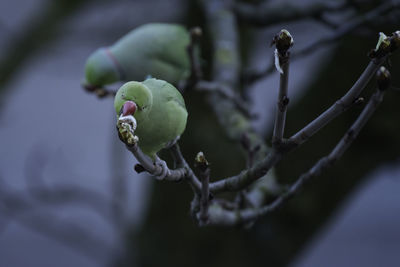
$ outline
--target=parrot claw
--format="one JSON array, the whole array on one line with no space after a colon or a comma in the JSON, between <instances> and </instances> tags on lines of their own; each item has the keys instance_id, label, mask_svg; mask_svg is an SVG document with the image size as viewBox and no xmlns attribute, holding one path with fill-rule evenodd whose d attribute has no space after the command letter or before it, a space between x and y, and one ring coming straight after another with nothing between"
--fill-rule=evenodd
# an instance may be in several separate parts
<instances>
[{"instance_id":1,"label":"parrot claw","mask_svg":"<svg viewBox=\"0 0 400 267\"><path fill-rule=\"evenodd\" d=\"M154 164L161 167L161 169L160 173L155 173L154 176L155 176L157 180L162 180L166 177L170 175L171 173L168 167L166 162L163 160L162 160L157 156L156 156Z\"/></svg>"}]
</instances>

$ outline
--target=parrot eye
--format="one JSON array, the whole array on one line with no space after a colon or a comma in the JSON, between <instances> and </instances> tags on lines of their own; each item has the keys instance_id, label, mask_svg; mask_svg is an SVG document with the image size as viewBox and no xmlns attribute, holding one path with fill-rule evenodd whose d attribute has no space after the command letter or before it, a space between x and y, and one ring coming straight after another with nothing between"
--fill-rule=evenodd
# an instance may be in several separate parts
<instances>
[{"instance_id":1,"label":"parrot eye","mask_svg":"<svg viewBox=\"0 0 400 267\"><path fill-rule=\"evenodd\" d=\"M135 102L131 101L126 101L123 106L122 109L122 115L125 116L132 115L136 112L137 106Z\"/></svg>"}]
</instances>

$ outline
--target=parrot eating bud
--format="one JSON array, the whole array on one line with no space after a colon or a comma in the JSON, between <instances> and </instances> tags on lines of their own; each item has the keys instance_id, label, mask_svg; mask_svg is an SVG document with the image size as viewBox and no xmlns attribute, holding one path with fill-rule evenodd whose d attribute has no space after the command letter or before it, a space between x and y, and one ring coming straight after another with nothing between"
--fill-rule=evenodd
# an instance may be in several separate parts
<instances>
[{"instance_id":1,"label":"parrot eating bud","mask_svg":"<svg viewBox=\"0 0 400 267\"><path fill-rule=\"evenodd\" d=\"M175 143L183 132L186 126L187 117L188 116L183 98L179 91L171 84L162 80L152 78L141 82L132 81L124 84L118 91L115 97L114 104L118 117L117 127L122 141L128 145L138 145L145 156L150 158L155 165L159 166L160 173L154 174L158 179L162 179L169 175L169 170L165 162L156 155L161 149L169 147ZM135 156L139 159L135 153Z\"/></svg>"}]
</instances>

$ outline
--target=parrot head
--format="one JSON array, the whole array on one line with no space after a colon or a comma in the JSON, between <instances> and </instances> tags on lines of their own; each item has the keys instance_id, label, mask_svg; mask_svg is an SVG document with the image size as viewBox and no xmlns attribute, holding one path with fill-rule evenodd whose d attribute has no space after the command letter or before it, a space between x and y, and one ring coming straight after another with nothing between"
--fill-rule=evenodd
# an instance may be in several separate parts
<instances>
[{"instance_id":1,"label":"parrot head","mask_svg":"<svg viewBox=\"0 0 400 267\"><path fill-rule=\"evenodd\" d=\"M151 109L153 102L153 98L152 94L150 90L147 86L140 82L130 81L121 86L116 95L114 101L114 106L117 114L125 116L130 115L134 116L136 120L140 121L146 118Z\"/></svg>"},{"instance_id":2,"label":"parrot head","mask_svg":"<svg viewBox=\"0 0 400 267\"><path fill-rule=\"evenodd\" d=\"M90 55L86 63L85 68L86 85L93 86L101 86L119 81L121 78L121 73L118 63L111 53L106 47L98 49Z\"/></svg>"}]
</instances>

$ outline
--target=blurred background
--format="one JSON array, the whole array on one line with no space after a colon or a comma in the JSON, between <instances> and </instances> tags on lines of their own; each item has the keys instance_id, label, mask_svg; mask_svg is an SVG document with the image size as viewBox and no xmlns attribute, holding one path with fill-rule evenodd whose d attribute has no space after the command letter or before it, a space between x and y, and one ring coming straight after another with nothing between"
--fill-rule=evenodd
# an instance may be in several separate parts
<instances>
[{"instance_id":1,"label":"blurred background","mask_svg":"<svg viewBox=\"0 0 400 267\"><path fill-rule=\"evenodd\" d=\"M99 1L83 0L6 0L0 2L0 153L0 266L299 266L397 266L400 259L400 155L399 92L389 90L382 105L344 156L336 165L317 178L281 210L260 220L250 229L235 228L197 227L188 214L192 193L187 185L156 181L144 174L136 174L133 169L135 161L119 141L115 131L115 118L112 98L99 99L81 89L84 64L90 53L99 47L110 45L131 29L148 22L170 22L205 28L205 19L198 1L174 0L103 0ZM290 107L287 120L287 134L292 134L328 107L349 89L368 63L367 51L375 47L380 30L388 34L399 29L400 11L393 8L339 38L318 46L312 53L291 62L289 83ZM273 36L283 28L289 29L295 40L294 53L307 47L316 40L331 36L365 14L378 9L390 1L364 0L341 1L346 7L318 16L301 16L288 20L276 20L261 26L238 14L238 23L241 39L242 69L244 73L256 72L269 66L273 52L269 46ZM184 155L190 164L198 151L204 151L212 165L212 177L223 177L235 174L245 167L245 161L236 144L228 140L208 106L203 93L190 92L184 96L189 112L188 126L180 142ZM362 107L357 107L337 119L308 142L279 163L276 172L280 182L290 183L331 150L360 112ZM258 115L252 123L257 131L270 141L279 76L274 72L251 82L243 82L244 95L251 101L252 112ZM248 6L263 7L281 7L282 14L289 10L283 3L293 4L300 10L315 5L317 1L266 1L240 1ZM203 69L209 74L211 52L206 31L202 45ZM398 53L391 58L393 85L399 87L400 57ZM374 87L372 83L363 96L368 97ZM340 1L323 1L336 5Z\"/></svg>"}]
</instances>

